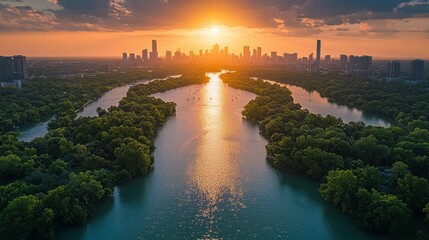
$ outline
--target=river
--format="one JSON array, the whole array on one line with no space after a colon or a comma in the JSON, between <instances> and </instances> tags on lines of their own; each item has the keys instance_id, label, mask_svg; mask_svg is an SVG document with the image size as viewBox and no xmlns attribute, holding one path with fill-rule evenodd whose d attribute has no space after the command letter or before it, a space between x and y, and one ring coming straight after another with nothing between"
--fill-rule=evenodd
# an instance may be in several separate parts
<instances>
[{"instance_id":1,"label":"river","mask_svg":"<svg viewBox=\"0 0 429 240\"><path fill-rule=\"evenodd\" d=\"M366 113L360 110L331 102L326 98L321 97L320 93L316 91L308 91L302 87L286 84L279 83L271 80L264 79L264 81L274 84L277 84L290 90L295 103L299 103L303 108L308 110L313 113L317 114L321 114L323 116L331 115L342 119L345 123L362 121L367 125L373 126L390 127L395 122L377 115Z\"/></svg>"},{"instance_id":2,"label":"river","mask_svg":"<svg viewBox=\"0 0 429 240\"><path fill-rule=\"evenodd\" d=\"M166 78L147 80L148 79L138 81L133 84L127 84L123 86L117 87L103 94L100 98L96 100L91 102L83 108L83 110L78 113L76 117L93 117L98 115L96 110L99 106L103 109L107 109L112 106L118 106L120 101L126 96L131 86L141 84L146 84L152 81L159 80L164 80L170 78L177 78L183 75L173 75ZM18 140L22 141L29 142L36 138L45 136L48 132L48 123L53 119L51 118L44 122L38 124L34 124L23 128L20 133Z\"/></svg>"},{"instance_id":3,"label":"river","mask_svg":"<svg viewBox=\"0 0 429 240\"><path fill-rule=\"evenodd\" d=\"M113 198L97 206L94 216L85 226L58 230L56 239L241 239L364 239L380 239L379 236L368 235L359 230L352 220L330 204L321 199L317 183L289 174L284 174L272 169L266 161L265 146L267 142L260 134L257 126L243 119L241 113L243 106L256 97L251 93L231 88L222 82L218 73L209 73L210 83L185 87L153 95L166 101L177 102L177 114L169 119L159 132L155 142L155 169L148 176L137 179L130 183L116 187Z\"/></svg>"}]
</instances>

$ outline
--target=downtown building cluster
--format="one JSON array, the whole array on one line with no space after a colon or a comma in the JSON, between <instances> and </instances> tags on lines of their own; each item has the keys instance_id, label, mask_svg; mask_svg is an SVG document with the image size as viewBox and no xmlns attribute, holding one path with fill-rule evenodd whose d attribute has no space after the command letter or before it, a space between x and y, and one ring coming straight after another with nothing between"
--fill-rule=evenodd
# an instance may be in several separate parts
<instances>
[{"instance_id":1,"label":"downtown building cluster","mask_svg":"<svg viewBox=\"0 0 429 240\"><path fill-rule=\"evenodd\" d=\"M152 40L152 50L150 53L147 48L142 51L141 55L123 53L122 59L125 64L173 64L182 63L186 64L199 63L212 64L210 63L253 65L284 65L287 69L314 72L342 71L344 73L359 76L379 76L383 75L391 80L398 80L406 78L409 80L424 80L425 76L424 61L419 59L412 60L409 64L409 69L401 72L401 63L398 61L392 61L379 68L383 69L383 74L378 71L374 71L373 62L373 57L368 55L361 56L341 54L338 59L332 58L331 55L325 55L322 59L322 41L317 39L316 46L316 56L312 53L307 56L298 57L298 53L287 53L279 54L275 51L268 53L263 53L262 48L258 47L253 49L249 46L243 46L242 53L238 54L230 53L228 47L221 48L218 44L213 45L212 49L208 50L199 50L196 54L193 50L187 54L178 49L174 52L169 50L165 52L165 57L161 58L158 52L158 45L156 40Z\"/></svg>"}]
</instances>

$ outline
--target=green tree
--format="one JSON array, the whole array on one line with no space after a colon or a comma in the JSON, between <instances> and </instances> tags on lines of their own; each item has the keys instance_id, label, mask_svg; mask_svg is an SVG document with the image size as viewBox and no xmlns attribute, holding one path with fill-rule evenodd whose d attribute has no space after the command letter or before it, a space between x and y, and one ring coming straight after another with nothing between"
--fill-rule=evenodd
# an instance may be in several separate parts
<instances>
[{"instance_id":1,"label":"green tree","mask_svg":"<svg viewBox=\"0 0 429 240\"><path fill-rule=\"evenodd\" d=\"M116 161L122 169L126 170L134 176L138 176L146 174L150 168L152 163L152 157L149 148L145 145L133 140L126 144L124 143L119 147L115 150Z\"/></svg>"},{"instance_id":2,"label":"green tree","mask_svg":"<svg viewBox=\"0 0 429 240\"><path fill-rule=\"evenodd\" d=\"M7 155L9 156L0 157L0 179L8 181L8 180L12 180L17 179L23 176L24 174L24 163L19 156L15 155Z\"/></svg>"},{"instance_id":3,"label":"green tree","mask_svg":"<svg viewBox=\"0 0 429 240\"><path fill-rule=\"evenodd\" d=\"M417 177L410 174L406 174L404 178L398 180L397 194L399 198L403 200L414 213L420 215L422 214L422 210L429 201L429 183L427 179Z\"/></svg>"},{"instance_id":4,"label":"green tree","mask_svg":"<svg viewBox=\"0 0 429 240\"><path fill-rule=\"evenodd\" d=\"M27 196L23 196L13 199L1 213L0 220L1 230L11 237L18 239L48 239L53 237L53 224L54 214L52 210L48 208L44 208L42 201L31 195Z\"/></svg>"},{"instance_id":5,"label":"green tree","mask_svg":"<svg viewBox=\"0 0 429 240\"><path fill-rule=\"evenodd\" d=\"M396 233L404 230L409 224L411 220L411 212L404 203L395 196L394 195L382 194L374 190L369 191L366 189L361 188L358 192L357 197L358 201L357 216L357 225L364 230L371 231Z\"/></svg>"},{"instance_id":6,"label":"green tree","mask_svg":"<svg viewBox=\"0 0 429 240\"><path fill-rule=\"evenodd\" d=\"M326 183L321 184L319 191L324 199L331 202L336 206L340 206L343 212L353 212L356 208L356 195L359 188L359 181L357 177L353 173L351 170L338 170L329 172L326 178Z\"/></svg>"}]
</instances>

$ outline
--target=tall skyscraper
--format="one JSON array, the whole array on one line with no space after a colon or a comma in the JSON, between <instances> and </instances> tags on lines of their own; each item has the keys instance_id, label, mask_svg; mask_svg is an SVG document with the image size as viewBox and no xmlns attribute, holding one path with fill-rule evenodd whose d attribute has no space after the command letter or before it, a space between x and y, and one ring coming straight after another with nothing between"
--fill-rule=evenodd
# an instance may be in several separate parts
<instances>
[{"instance_id":1,"label":"tall skyscraper","mask_svg":"<svg viewBox=\"0 0 429 240\"><path fill-rule=\"evenodd\" d=\"M142 50L142 60L143 62L147 62L148 60L148 51L149 50L146 49Z\"/></svg>"},{"instance_id":2,"label":"tall skyscraper","mask_svg":"<svg viewBox=\"0 0 429 240\"><path fill-rule=\"evenodd\" d=\"M125 51L122 55L122 59L123 61L127 61L128 59L127 53Z\"/></svg>"},{"instance_id":3,"label":"tall skyscraper","mask_svg":"<svg viewBox=\"0 0 429 240\"><path fill-rule=\"evenodd\" d=\"M316 60L316 64L320 64L321 56L321 40L317 40L317 47Z\"/></svg>"},{"instance_id":4,"label":"tall skyscraper","mask_svg":"<svg viewBox=\"0 0 429 240\"><path fill-rule=\"evenodd\" d=\"M157 40L152 40L152 50L151 54L150 58L151 56L150 60L154 61L158 60L159 57L158 52L157 44Z\"/></svg>"},{"instance_id":5,"label":"tall skyscraper","mask_svg":"<svg viewBox=\"0 0 429 240\"><path fill-rule=\"evenodd\" d=\"M17 55L16 55L12 57L1 57L0 55L0 82L12 82L15 80L24 80L28 79L28 68L27 61L25 56Z\"/></svg>"},{"instance_id":6,"label":"tall skyscraper","mask_svg":"<svg viewBox=\"0 0 429 240\"><path fill-rule=\"evenodd\" d=\"M274 51L272 52L271 53L271 62L273 63L277 63L278 58L277 54L278 53Z\"/></svg>"},{"instance_id":7,"label":"tall skyscraper","mask_svg":"<svg viewBox=\"0 0 429 240\"><path fill-rule=\"evenodd\" d=\"M135 59L135 54L134 53L130 53L129 58L130 61L134 61Z\"/></svg>"},{"instance_id":8,"label":"tall skyscraper","mask_svg":"<svg viewBox=\"0 0 429 240\"><path fill-rule=\"evenodd\" d=\"M257 47L257 58L260 59L261 59L262 55L262 48L261 47Z\"/></svg>"},{"instance_id":9,"label":"tall skyscraper","mask_svg":"<svg viewBox=\"0 0 429 240\"><path fill-rule=\"evenodd\" d=\"M310 63L314 62L314 54L312 53L310 54L308 60L309 58Z\"/></svg>"},{"instance_id":10,"label":"tall skyscraper","mask_svg":"<svg viewBox=\"0 0 429 240\"><path fill-rule=\"evenodd\" d=\"M14 76L14 80L23 80L28 79L28 68L26 58L25 56L17 55L13 57L13 66Z\"/></svg>"},{"instance_id":11,"label":"tall skyscraper","mask_svg":"<svg viewBox=\"0 0 429 240\"><path fill-rule=\"evenodd\" d=\"M340 54L341 69L343 70L347 70L347 66L348 56L344 54L342 54L341 56Z\"/></svg>"},{"instance_id":12,"label":"tall skyscraper","mask_svg":"<svg viewBox=\"0 0 429 240\"><path fill-rule=\"evenodd\" d=\"M411 71L410 76L411 74L411 80L425 80L424 67L424 61L420 59L416 59L411 62Z\"/></svg>"},{"instance_id":13,"label":"tall skyscraper","mask_svg":"<svg viewBox=\"0 0 429 240\"><path fill-rule=\"evenodd\" d=\"M218 56L220 51L220 46L218 44L214 44L216 45L213 45L212 52L211 51L212 56Z\"/></svg>"},{"instance_id":14,"label":"tall skyscraper","mask_svg":"<svg viewBox=\"0 0 429 240\"><path fill-rule=\"evenodd\" d=\"M396 61L392 61L388 63L388 76L391 78L396 78L400 77L400 62Z\"/></svg>"},{"instance_id":15,"label":"tall skyscraper","mask_svg":"<svg viewBox=\"0 0 429 240\"><path fill-rule=\"evenodd\" d=\"M249 60L250 58L250 47L248 46L244 46L243 49L243 57L245 60Z\"/></svg>"},{"instance_id":16,"label":"tall skyscraper","mask_svg":"<svg viewBox=\"0 0 429 240\"><path fill-rule=\"evenodd\" d=\"M172 52L170 51L166 51L166 59L167 61L171 61L172 59Z\"/></svg>"},{"instance_id":17,"label":"tall skyscraper","mask_svg":"<svg viewBox=\"0 0 429 240\"><path fill-rule=\"evenodd\" d=\"M0 82L13 82L14 78L13 59L12 57L0 57Z\"/></svg>"}]
</instances>

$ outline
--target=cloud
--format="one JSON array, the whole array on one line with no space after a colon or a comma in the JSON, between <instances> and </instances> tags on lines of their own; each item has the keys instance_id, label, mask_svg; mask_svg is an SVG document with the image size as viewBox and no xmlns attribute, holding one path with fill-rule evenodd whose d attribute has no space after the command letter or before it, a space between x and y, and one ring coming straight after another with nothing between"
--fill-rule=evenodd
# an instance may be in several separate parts
<instances>
[{"instance_id":1,"label":"cloud","mask_svg":"<svg viewBox=\"0 0 429 240\"><path fill-rule=\"evenodd\" d=\"M44 0L59 8L40 11L35 11L37 4L29 4L27 0L19 6L15 3L23 0L0 0L0 10L1 18L5 19L4 14L13 19L6 21L15 23L9 28L5 22L0 23L0 30L7 31L15 29L39 31L55 29L61 30L100 31L124 31L187 28L197 28L211 23L254 28L264 28L276 31L282 35L294 36L305 35L314 35L329 29L339 29L336 31L351 33L353 29L344 30L343 26L348 24L357 25L371 21L382 20L424 18L429 18L429 0L308 0L234 0L216 0L212 1L190 0ZM28 14L34 14L41 22L28 19ZM30 20L24 23L20 18ZM5 7L10 13L5 13ZM385 29L387 33L390 29Z\"/></svg>"}]
</instances>

